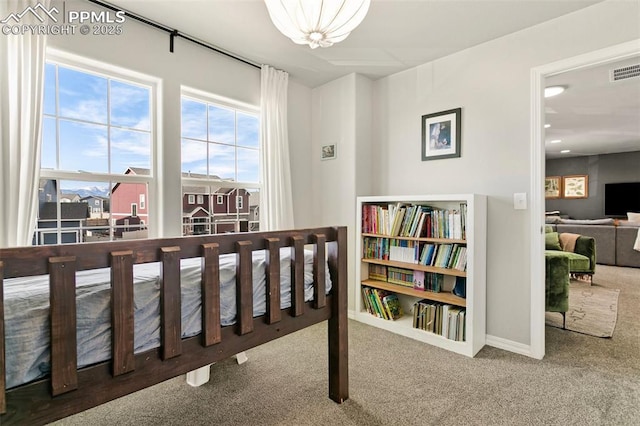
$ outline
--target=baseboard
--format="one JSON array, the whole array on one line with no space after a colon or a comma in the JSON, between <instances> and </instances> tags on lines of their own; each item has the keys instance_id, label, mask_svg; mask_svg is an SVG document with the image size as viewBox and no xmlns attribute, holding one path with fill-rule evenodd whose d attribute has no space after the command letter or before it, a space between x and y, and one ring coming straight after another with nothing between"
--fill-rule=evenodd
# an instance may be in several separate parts
<instances>
[{"instance_id":1,"label":"baseboard","mask_svg":"<svg viewBox=\"0 0 640 426\"><path fill-rule=\"evenodd\" d=\"M496 348L519 354L533 358L537 358L532 354L531 346L517 342L494 336L487 335L485 344Z\"/></svg>"}]
</instances>

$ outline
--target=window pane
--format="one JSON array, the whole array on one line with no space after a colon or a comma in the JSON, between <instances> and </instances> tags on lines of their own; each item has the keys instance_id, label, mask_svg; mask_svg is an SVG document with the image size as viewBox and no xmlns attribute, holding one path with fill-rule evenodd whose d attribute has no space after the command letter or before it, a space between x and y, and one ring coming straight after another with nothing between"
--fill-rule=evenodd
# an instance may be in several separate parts
<instances>
[{"instance_id":1,"label":"window pane","mask_svg":"<svg viewBox=\"0 0 640 426\"><path fill-rule=\"evenodd\" d=\"M183 137L206 140L207 136L207 119L206 104L188 99L182 98L182 105L181 136Z\"/></svg>"},{"instance_id":2,"label":"window pane","mask_svg":"<svg viewBox=\"0 0 640 426\"><path fill-rule=\"evenodd\" d=\"M56 168L56 119L44 116L43 125L41 156L41 168L54 169Z\"/></svg>"},{"instance_id":3,"label":"window pane","mask_svg":"<svg viewBox=\"0 0 640 426\"><path fill-rule=\"evenodd\" d=\"M254 149L237 148L238 173L237 180L240 182L259 182L259 151Z\"/></svg>"},{"instance_id":4,"label":"window pane","mask_svg":"<svg viewBox=\"0 0 640 426\"><path fill-rule=\"evenodd\" d=\"M108 172L107 127L105 126L81 123L63 120L60 120L60 169L64 170L75 171L82 170L90 172Z\"/></svg>"},{"instance_id":5,"label":"window pane","mask_svg":"<svg viewBox=\"0 0 640 426\"><path fill-rule=\"evenodd\" d=\"M209 146L209 172L211 177L235 180L236 176L235 171L235 148L232 146L223 145L211 143Z\"/></svg>"},{"instance_id":6,"label":"window pane","mask_svg":"<svg viewBox=\"0 0 640 426\"><path fill-rule=\"evenodd\" d=\"M233 110L231 110L215 106L209 104L209 141L221 143L235 144L235 114Z\"/></svg>"},{"instance_id":7,"label":"window pane","mask_svg":"<svg viewBox=\"0 0 640 426\"><path fill-rule=\"evenodd\" d=\"M150 89L126 83L112 80L110 88L110 94L111 114L110 121L111 125L134 128L141 130L150 130Z\"/></svg>"},{"instance_id":8,"label":"window pane","mask_svg":"<svg viewBox=\"0 0 640 426\"><path fill-rule=\"evenodd\" d=\"M145 132L133 131L112 128L111 133L111 173L118 174L122 174L130 167L150 169L151 165L151 153L150 134Z\"/></svg>"},{"instance_id":9,"label":"window pane","mask_svg":"<svg viewBox=\"0 0 640 426\"><path fill-rule=\"evenodd\" d=\"M58 66L60 116L70 118L74 118L87 121L106 124L107 122L107 79L82 72L77 71L66 68Z\"/></svg>"},{"instance_id":10,"label":"window pane","mask_svg":"<svg viewBox=\"0 0 640 426\"><path fill-rule=\"evenodd\" d=\"M44 114L56 115L56 98L55 94L56 88L56 74L56 65L48 63L45 66L45 71L44 104Z\"/></svg>"},{"instance_id":11,"label":"window pane","mask_svg":"<svg viewBox=\"0 0 640 426\"><path fill-rule=\"evenodd\" d=\"M182 166L181 167L182 172L188 175L189 173L194 174L198 174L206 176L207 172L207 144L208 143L183 139L181 150L182 155L181 162Z\"/></svg>"},{"instance_id":12,"label":"window pane","mask_svg":"<svg viewBox=\"0 0 640 426\"><path fill-rule=\"evenodd\" d=\"M211 201L208 187L204 186L183 186L182 201L183 235L200 235L212 233L212 227Z\"/></svg>"},{"instance_id":13,"label":"window pane","mask_svg":"<svg viewBox=\"0 0 640 426\"><path fill-rule=\"evenodd\" d=\"M238 112L237 115L237 144L240 146L259 148L259 120L257 116L250 115Z\"/></svg>"},{"instance_id":14,"label":"window pane","mask_svg":"<svg viewBox=\"0 0 640 426\"><path fill-rule=\"evenodd\" d=\"M249 196L249 202L248 231L251 232L256 232L260 230L260 220L259 211L260 197L260 193L259 189L247 189Z\"/></svg>"},{"instance_id":15,"label":"window pane","mask_svg":"<svg viewBox=\"0 0 640 426\"><path fill-rule=\"evenodd\" d=\"M153 200L149 200L148 187L147 183L115 183L113 187L111 195L111 223L113 234L113 239L131 239L148 238L148 230L146 224L148 224L150 219L148 209L149 205ZM142 208L139 203L142 195L146 201L145 208Z\"/></svg>"}]
</instances>

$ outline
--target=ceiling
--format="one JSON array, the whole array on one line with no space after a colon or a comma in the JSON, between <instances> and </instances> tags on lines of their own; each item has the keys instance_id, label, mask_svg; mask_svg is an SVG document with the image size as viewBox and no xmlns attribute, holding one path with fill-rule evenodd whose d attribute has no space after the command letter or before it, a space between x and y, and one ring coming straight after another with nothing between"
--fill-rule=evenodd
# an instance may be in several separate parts
<instances>
[{"instance_id":1,"label":"ceiling","mask_svg":"<svg viewBox=\"0 0 640 426\"><path fill-rule=\"evenodd\" d=\"M619 61L585 68L556 75L545 79L546 86L564 85L567 89L562 94L545 99L545 122L551 126L545 130L545 147L547 159L635 151L640 151L640 76L616 81L609 80L611 70L640 64L640 56ZM570 150L570 153L561 153L560 150ZM562 142L551 144L553 140Z\"/></svg>"},{"instance_id":2,"label":"ceiling","mask_svg":"<svg viewBox=\"0 0 640 426\"><path fill-rule=\"evenodd\" d=\"M272 23L263 0L106 0L113 5L174 29L258 64L265 63L288 72L291 79L312 88L351 73L359 73L375 80L451 54L456 52L590 6L603 0L565 0L561 1L519 0L372 0L369 11L362 24L351 33L347 39L329 48L312 49L293 43L279 32ZM639 81L608 84L608 67L566 73L549 78L548 83L567 85L570 89L558 97L546 99L547 117L552 126L546 132L547 140L562 138L562 144L548 145L547 158L557 158L558 148L571 149L571 153L562 155L591 155L599 153L640 150L640 110Z\"/></svg>"}]
</instances>

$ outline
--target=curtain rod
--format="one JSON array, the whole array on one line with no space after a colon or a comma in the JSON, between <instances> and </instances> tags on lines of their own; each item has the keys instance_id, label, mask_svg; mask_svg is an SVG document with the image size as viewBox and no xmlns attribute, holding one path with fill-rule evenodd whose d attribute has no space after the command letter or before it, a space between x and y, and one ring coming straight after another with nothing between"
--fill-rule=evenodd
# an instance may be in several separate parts
<instances>
[{"instance_id":1,"label":"curtain rod","mask_svg":"<svg viewBox=\"0 0 640 426\"><path fill-rule=\"evenodd\" d=\"M121 11L125 13L125 16L165 32L169 33L170 39L170 52L174 52L174 41L175 37L179 37L205 48L212 50L218 53L259 69L261 69L261 65L203 41L197 39L187 34L182 33L175 29L159 23L150 20L142 16L100 0L85 0L89 2L113 11Z\"/></svg>"}]
</instances>

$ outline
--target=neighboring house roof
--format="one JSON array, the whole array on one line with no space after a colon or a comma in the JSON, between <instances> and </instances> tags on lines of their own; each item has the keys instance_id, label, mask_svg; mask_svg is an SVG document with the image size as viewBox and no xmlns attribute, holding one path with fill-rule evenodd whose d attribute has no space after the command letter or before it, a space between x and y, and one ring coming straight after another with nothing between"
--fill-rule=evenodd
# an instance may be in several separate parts
<instances>
[{"instance_id":1,"label":"neighboring house roof","mask_svg":"<svg viewBox=\"0 0 640 426\"><path fill-rule=\"evenodd\" d=\"M67 220L72 219L79 220L89 218L88 204L83 202L79 203L60 203L61 211L61 220ZM44 202L39 213L39 220L53 220L57 219L57 202Z\"/></svg>"},{"instance_id":2,"label":"neighboring house roof","mask_svg":"<svg viewBox=\"0 0 640 426\"><path fill-rule=\"evenodd\" d=\"M93 199L98 199L104 201L106 201L110 198L96 195L92 195L90 196L86 196L79 199L82 201Z\"/></svg>"},{"instance_id":3,"label":"neighboring house roof","mask_svg":"<svg viewBox=\"0 0 640 426\"><path fill-rule=\"evenodd\" d=\"M183 217L205 217L209 216L209 212L207 210L200 206L197 207L191 210L188 208L184 208L183 211Z\"/></svg>"},{"instance_id":4,"label":"neighboring house roof","mask_svg":"<svg viewBox=\"0 0 640 426\"><path fill-rule=\"evenodd\" d=\"M68 193L62 192L61 195L61 199L71 199L69 200L77 199L81 199L80 195L76 193Z\"/></svg>"}]
</instances>

